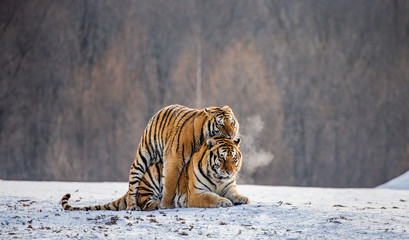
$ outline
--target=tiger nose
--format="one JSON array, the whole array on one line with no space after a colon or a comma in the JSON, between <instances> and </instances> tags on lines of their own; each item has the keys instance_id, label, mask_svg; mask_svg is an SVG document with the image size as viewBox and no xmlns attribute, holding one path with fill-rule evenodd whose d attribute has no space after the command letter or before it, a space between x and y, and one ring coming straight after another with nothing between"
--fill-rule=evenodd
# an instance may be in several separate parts
<instances>
[{"instance_id":1,"label":"tiger nose","mask_svg":"<svg viewBox=\"0 0 409 240\"><path fill-rule=\"evenodd\" d=\"M226 171L227 174L230 175L232 174L232 171Z\"/></svg>"},{"instance_id":2,"label":"tiger nose","mask_svg":"<svg viewBox=\"0 0 409 240\"><path fill-rule=\"evenodd\" d=\"M234 133L233 132L229 132L227 133L228 137L231 137L229 138L233 137Z\"/></svg>"}]
</instances>

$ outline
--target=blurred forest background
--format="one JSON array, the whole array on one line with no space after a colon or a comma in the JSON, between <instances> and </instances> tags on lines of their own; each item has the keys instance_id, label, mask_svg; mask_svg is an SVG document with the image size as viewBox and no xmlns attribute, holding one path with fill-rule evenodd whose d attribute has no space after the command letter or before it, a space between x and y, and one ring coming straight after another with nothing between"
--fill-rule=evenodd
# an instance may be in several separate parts
<instances>
[{"instance_id":1,"label":"blurred forest background","mask_svg":"<svg viewBox=\"0 0 409 240\"><path fill-rule=\"evenodd\" d=\"M100 181L126 181L142 133L149 119L162 107L176 103L195 108L230 105L241 125L244 167L239 183L282 185L347 187L373 187L401 174L409 169L409 2L376 0L350 1L232 1L157 0L135 1L35 1L1 0L0 5L0 179Z\"/></svg>"}]
</instances>

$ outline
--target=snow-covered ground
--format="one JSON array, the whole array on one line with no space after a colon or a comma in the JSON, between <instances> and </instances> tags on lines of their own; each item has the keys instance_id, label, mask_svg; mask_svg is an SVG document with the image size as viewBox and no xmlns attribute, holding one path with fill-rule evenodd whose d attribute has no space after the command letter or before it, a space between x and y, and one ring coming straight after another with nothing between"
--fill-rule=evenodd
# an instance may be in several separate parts
<instances>
[{"instance_id":1,"label":"snow-covered ground","mask_svg":"<svg viewBox=\"0 0 409 240\"><path fill-rule=\"evenodd\" d=\"M121 239L204 239L212 238L221 239L409 239L409 191L385 189L341 189L319 188L279 187L244 185L238 187L240 193L250 198L252 204L228 208L210 209L197 208L164 210L149 212L106 211L92 212L64 212L59 204L60 199L67 191L73 195L69 202L73 205L83 205L105 203L120 197L127 191L127 183L32 182L16 181L0 181L0 239L52 239L75 238L85 239L96 238Z\"/></svg>"},{"instance_id":2,"label":"snow-covered ground","mask_svg":"<svg viewBox=\"0 0 409 240\"><path fill-rule=\"evenodd\" d=\"M409 190L409 171L407 171L407 172L385 183L379 186L378 187L378 188L382 188L395 189Z\"/></svg>"}]
</instances>

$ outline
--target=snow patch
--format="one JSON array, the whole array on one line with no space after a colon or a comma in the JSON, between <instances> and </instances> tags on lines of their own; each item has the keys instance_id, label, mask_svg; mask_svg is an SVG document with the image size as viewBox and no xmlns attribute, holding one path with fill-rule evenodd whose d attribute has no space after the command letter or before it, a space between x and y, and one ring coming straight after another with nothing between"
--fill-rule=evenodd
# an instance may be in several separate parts
<instances>
[{"instance_id":1,"label":"snow patch","mask_svg":"<svg viewBox=\"0 0 409 240\"><path fill-rule=\"evenodd\" d=\"M0 239L22 238L27 239L60 239L64 238L97 239L101 238L118 239L206 239L210 238L221 239L390 239L409 239L408 213L409 191L382 189L342 189L320 188L281 187L247 185L238 185L238 192L250 198L251 204L227 208L207 209L201 208L169 209L149 212L133 211L119 211L69 212L62 210L59 201L65 193L72 193L70 203L75 206L106 203L122 196L127 190L128 183L31 182L17 181L0 181Z\"/></svg>"},{"instance_id":2,"label":"snow patch","mask_svg":"<svg viewBox=\"0 0 409 240\"><path fill-rule=\"evenodd\" d=\"M409 190L409 171L407 171L407 172L385 183L377 187L378 188L397 189L405 190Z\"/></svg>"}]
</instances>

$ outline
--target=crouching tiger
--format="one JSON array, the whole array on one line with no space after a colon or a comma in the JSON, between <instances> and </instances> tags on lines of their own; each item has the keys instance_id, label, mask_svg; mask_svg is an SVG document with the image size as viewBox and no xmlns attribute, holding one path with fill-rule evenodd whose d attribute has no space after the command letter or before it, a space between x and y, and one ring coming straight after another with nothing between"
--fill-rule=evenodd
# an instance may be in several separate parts
<instances>
[{"instance_id":1,"label":"crouching tiger","mask_svg":"<svg viewBox=\"0 0 409 240\"><path fill-rule=\"evenodd\" d=\"M221 137L214 137L206 140L202 145L198 151L193 154L189 162L182 169L177 185L175 194L173 201L175 207L201 207L205 208L220 207L228 207L234 205L250 203L248 198L239 194L236 189L236 177L242 165L242 155L238 148L241 139L232 140ZM151 210L158 209L162 197L161 172L161 165L154 164L144 176L137 194L137 201L142 210Z\"/></svg>"},{"instance_id":2,"label":"crouching tiger","mask_svg":"<svg viewBox=\"0 0 409 240\"><path fill-rule=\"evenodd\" d=\"M250 199L239 194L236 188L236 175L240 170L242 162L242 155L238 148L241 139L233 140L227 139L220 137L214 137L206 140L202 145L198 151L193 154L190 160L183 168L177 182L176 191L173 201L174 207L201 207L205 208L218 207L227 207L240 204L248 204ZM136 199L138 204L142 210L154 210L160 208L160 202L163 196L162 170L163 166L160 162L150 167L143 177L137 191ZM66 210L122 210L126 208L126 195L120 199L104 205L91 206L87 207L73 207L68 204L69 194L66 194L61 201L62 207Z\"/></svg>"}]
</instances>

